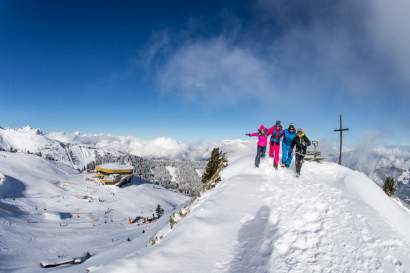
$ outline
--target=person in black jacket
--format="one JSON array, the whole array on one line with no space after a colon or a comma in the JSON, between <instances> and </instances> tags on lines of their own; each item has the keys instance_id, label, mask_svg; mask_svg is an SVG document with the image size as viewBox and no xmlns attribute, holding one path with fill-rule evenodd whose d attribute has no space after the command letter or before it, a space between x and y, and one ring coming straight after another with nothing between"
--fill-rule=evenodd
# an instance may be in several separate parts
<instances>
[{"instance_id":1,"label":"person in black jacket","mask_svg":"<svg viewBox=\"0 0 410 273\"><path fill-rule=\"evenodd\" d=\"M302 128L297 129L297 135L294 139L291 146L291 151L296 145L295 154L295 158L296 176L299 177L300 175L301 168L304 160L305 154L306 156L307 146L311 146L311 142L309 139L305 134Z\"/></svg>"}]
</instances>

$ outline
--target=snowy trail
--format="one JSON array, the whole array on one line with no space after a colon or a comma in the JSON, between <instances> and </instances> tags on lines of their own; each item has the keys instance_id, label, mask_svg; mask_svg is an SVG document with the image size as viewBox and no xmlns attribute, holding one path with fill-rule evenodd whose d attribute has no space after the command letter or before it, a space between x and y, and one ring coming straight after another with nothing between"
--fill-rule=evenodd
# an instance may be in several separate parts
<instances>
[{"instance_id":1,"label":"snowy trail","mask_svg":"<svg viewBox=\"0 0 410 273\"><path fill-rule=\"evenodd\" d=\"M277 208L280 212L278 216L279 222L278 230L280 231L274 244L278 254L274 256L276 265L274 272L303 272L307 268L314 272L321 272L324 268L331 272L376 272L381 266L382 262L379 258L387 258L390 252L385 248L401 246L401 241L391 240L381 242L376 240L372 233L373 225L384 226L386 234L391 229L382 221L369 224L367 218L352 209L361 206L342 197L340 191L309 177L314 177L318 173L306 171L305 178L301 181L290 176L286 175L280 179L280 187L274 183L266 183L262 185L263 190L272 192L273 200L278 200L281 205ZM403 272L402 267L398 263L388 272ZM292 189L286 191L282 188ZM366 213L373 214L371 210Z\"/></svg>"},{"instance_id":2,"label":"snowy trail","mask_svg":"<svg viewBox=\"0 0 410 273\"><path fill-rule=\"evenodd\" d=\"M215 190L204 195L195 206L192 211L159 245L132 253L125 259L117 261L106 267L93 267L91 272L162 272L188 273L193 272L235 273L290 272L405 272L410 263L410 242L403 238L400 230L392 227L394 218L382 214L371 206L357 194L352 194L352 187L344 180L347 176L356 174L350 170L333 164L306 163L301 178L295 178L292 170L282 169L275 172L271 166L270 158L264 161L259 169L252 168L252 157L248 156L231 157L230 166L223 172L223 182ZM409 223L408 214L401 214L401 208L382 194L380 204L394 208L391 214L399 213L405 226ZM369 194L381 190L377 188L369 188ZM366 184L368 181L355 181Z\"/></svg>"}]
</instances>

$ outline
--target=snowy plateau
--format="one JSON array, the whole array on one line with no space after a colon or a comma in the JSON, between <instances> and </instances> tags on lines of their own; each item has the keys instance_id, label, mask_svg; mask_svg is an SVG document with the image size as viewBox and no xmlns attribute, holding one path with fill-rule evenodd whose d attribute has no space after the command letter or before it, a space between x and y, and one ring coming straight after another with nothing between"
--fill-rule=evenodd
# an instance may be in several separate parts
<instances>
[{"instance_id":1,"label":"snowy plateau","mask_svg":"<svg viewBox=\"0 0 410 273\"><path fill-rule=\"evenodd\" d=\"M53 133L27 127L22 129L0 129L0 246L0 272L87 272L120 273L130 272L175 273L211 272L220 273L311 272L408 272L410 267L410 215L404 199L389 198L379 186L385 176L395 176L403 188L408 184L410 151L396 148L378 148L370 151L360 157L346 154L346 168L330 162L304 164L301 177L295 177L293 168L275 171L269 158L263 160L259 169L254 167L255 142L237 140L225 141L218 144L227 155L230 164L221 173L222 181L213 189L198 196L200 177L213 144L185 144L166 138L145 141L130 137ZM97 184L86 170L98 163L117 162L132 164L136 169L136 175L132 183L122 188ZM128 218L139 216L151 217L158 204L164 209L164 215L151 223L141 225L129 224ZM83 256L88 251L92 256L80 264L71 264L46 269L40 267L40 262L55 262ZM186 207L187 214L171 227L169 223L170 216ZM151 238L157 238L154 245Z\"/></svg>"}]
</instances>

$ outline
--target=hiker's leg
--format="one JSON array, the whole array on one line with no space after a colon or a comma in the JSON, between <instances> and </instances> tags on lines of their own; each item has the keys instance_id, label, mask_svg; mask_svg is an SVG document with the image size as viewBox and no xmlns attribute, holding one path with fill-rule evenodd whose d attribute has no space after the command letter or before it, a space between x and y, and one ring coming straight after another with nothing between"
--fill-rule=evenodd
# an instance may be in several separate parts
<instances>
[{"instance_id":1,"label":"hiker's leg","mask_svg":"<svg viewBox=\"0 0 410 273\"><path fill-rule=\"evenodd\" d=\"M279 156L280 148L280 144L278 143L276 143L273 145L274 161L275 166L277 166L279 162Z\"/></svg>"},{"instance_id":2,"label":"hiker's leg","mask_svg":"<svg viewBox=\"0 0 410 273\"><path fill-rule=\"evenodd\" d=\"M266 147L261 147L261 157L264 158L265 158L266 148L268 147L264 146Z\"/></svg>"},{"instance_id":3,"label":"hiker's leg","mask_svg":"<svg viewBox=\"0 0 410 273\"><path fill-rule=\"evenodd\" d=\"M257 151L255 159L255 166L258 167L259 167L261 153L260 146L257 146Z\"/></svg>"},{"instance_id":4,"label":"hiker's leg","mask_svg":"<svg viewBox=\"0 0 410 273\"><path fill-rule=\"evenodd\" d=\"M274 153L275 145L271 143L270 142L269 151L269 157L272 157L270 158L274 157Z\"/></svg>"},{"instance_id":5,"label":"hiker's leg","mask_svg":"<svg viewBox=\"0 0 410 273\"><path fill-rule=\"evenodd\" d=\"M296 155L295 158L295 163L296 173L299 174L300 174L301 167L302 163L302 160L300 155Z\"/></svg>"},{"instance_id":6,"label":"hiker's leg","mask_svg":"<svg viewBox=\"0 0 410 273\"><path fill-rule=\"evenodd\" d=\"M286 167L289 167L291 164L293 156L293 152L290 146L288 146L287 153L286 164L285 162Z\"/></svg>"},{"instance_id":7,"label":"hiker's leg","mask_svg":"<svg viewBox=\"0 0 410 273\"><path fill-rule=\"evenodd\" d=\"M282 164L286 164L287 156L288 152L287 150L288 146L284 144L282 144Z\"/></svg>"}]
</instances>

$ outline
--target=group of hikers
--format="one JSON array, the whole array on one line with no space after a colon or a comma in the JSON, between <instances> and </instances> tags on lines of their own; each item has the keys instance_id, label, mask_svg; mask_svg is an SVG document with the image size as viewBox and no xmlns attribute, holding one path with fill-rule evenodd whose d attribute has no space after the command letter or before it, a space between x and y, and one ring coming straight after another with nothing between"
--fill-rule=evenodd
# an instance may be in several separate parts
<instances>
[{"instance_id":1,"label":"group of hikers","mask_svg":"<svg viewBox=\"0 0 410 273\"><path fill-rule=\"evenodd\" d=\"M307 150L307 146L311 146L311 142L304 132L302 128L295 130L294 124L290 123L287 129L283 129L280 121L278 120L272 128L267 128L263 125L260 125L258 132L245 134L248 136L258 136L257 149L257 153L255 159L255 167L259 167L261 158L265 157L266 150L268 143L268 136L270 136L269 145L269 156L273 158L273 167L278 170L280 147L282 147L281 167L289 168L291 164L293 156L293 151L295 147L295 159L296 177L300 176L300 174L304 158Z\"/></svg>"}]
</instances>

